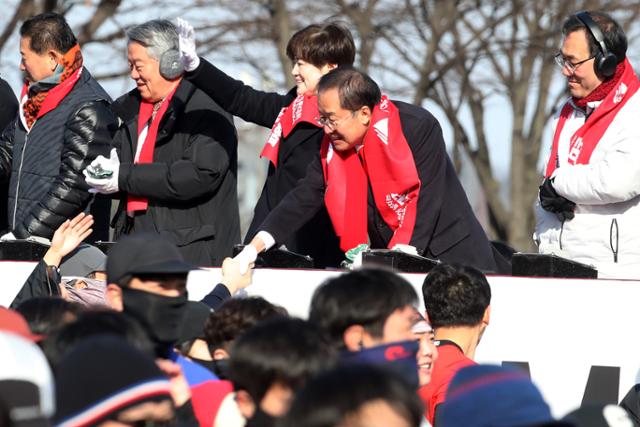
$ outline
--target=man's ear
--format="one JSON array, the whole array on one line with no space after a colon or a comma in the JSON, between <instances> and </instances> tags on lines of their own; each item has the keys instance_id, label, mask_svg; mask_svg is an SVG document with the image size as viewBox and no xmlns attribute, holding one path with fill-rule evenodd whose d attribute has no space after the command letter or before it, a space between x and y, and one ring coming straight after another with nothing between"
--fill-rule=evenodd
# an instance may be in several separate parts
<instances>
[{"instance_id":1,"label":"man's ear","mask_svg":"<svg viewBox=\"0 0 640 427\"><path fill-rule=\"evenodd\" d=\"M240 412L244 418L248 420L252 418L254 414L256 409L256 405L252 398L247 391L243 390L237 390L235 397L236 403Z\"/></svg>"},{"instance_id":2,"label":"man's ear","mask_svg":"<svg viewBox=\"0 0 640 427\"><path fill-rule=\"evenodd\" d=\"M60 62L63 56L57 52L53 50L49 50L47 53L50 59L49 64L51 71L54 71L57 66Z\"/></svg>"},{"instance_id":3,"label":"man's ear","mask_svg":"<svg viewBox=\"0 0 640 427\"><path fill-rule=\"evenodd\" d=\"M219 360L228 359L229 355L227 351L221 348L216 348L213 352L211 357L215 360Z\"/></svg>"},{"instance_id":4,"label":"man's ear","mask_svg":"<svg viewBox=\"0 0 640 427\"><path fill-rule=\"evenodd\" d=\"M122 294L122 290L120 286L112 283L107 285L105 293L105 298L111 308L118 312L122 312L124 308L123 305Z\"/></svg>"},{"instance_id":5,"label":"man's ear","mask_svg":"<svg viewBox=\"0 0 640 427\"><path fill-rule=\"evenodd\" d=\"M363 106L358 110L356 114L358 119L362 125L367 126L369 126L371 119L372 113L371 109L367 106Z\"/></svg>"},{"instance_id":6,"label":"man's ear","mask_svg":"<svg viewBox=\"0 0 640 427\"><path fill-rule=\"evenodd\" d=\"M490 322L490 318L491 306L489 305L485 310L483 316L482 323L486 326L488 326Z\"/></svg>"},{"instance_id":7,"label":"man's ear","mask_svg":"<svg viewBox=\"0 0 640 427\"><path fill-rule=\"evenodd\" d=\"M343 336L343 340L344 344L348 351L360 351L363 347L364 332L364 327L360 325L351 325L344 331Z\"/></svg>"}]
</instances>

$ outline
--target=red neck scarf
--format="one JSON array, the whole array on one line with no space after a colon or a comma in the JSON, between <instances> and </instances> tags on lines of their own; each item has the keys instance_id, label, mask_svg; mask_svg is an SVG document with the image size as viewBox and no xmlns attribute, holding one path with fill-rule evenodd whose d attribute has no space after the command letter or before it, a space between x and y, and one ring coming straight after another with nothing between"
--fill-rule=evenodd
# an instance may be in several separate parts
<instances>
[{"instance_id":1,"label":"red neck scarf","mask_svg":"<svg viewBox=\"0 0 640 427\"><path fill-rule=\"evenodd\" d=\"M138 128L138 144L143 144L140 150L140 153L134 164L147 163L152 163L159 125L178 86L177 84L168 95L163 100L156 103L148 102L142 99L139 107ZM148 199L141 197L132 195L128 195L127 200L127 211L145 211L148 206ZM144 141L140 141L139 138L143 130L148 124L148 129Z\"/></svg>"},{"instance_id":2,"label":"red neck scarf","mask_svg":"<svg viewBox=\"0 0 640 427\"><path fill-rule=\"evenodd\" d=\"M614 77L610 80L615 81L599 106L589 115L585 122L571 137L569 147L568 161L569 165L582 164L588 164L591 156L598 143L618 112L636 92L640 86L638 79L629 61L625 59L623 63L621 75L616 82ZM567 120L573 113L573 108L568 101L561 112L554 136L553 141L551 155L548 162L545 177L550 177L559 165L558 150L560 135ZM619 70L616 69L616 76Z\"/></svg>"},{"instance_id":3,"label":"red neck scarf","mask_svg":"<svg viewBox=\"0 0 640 427\"><path fill-rule=\"evenodd\" d=\"M274 167L277 167L279 145L282 139L287 137L290 133L299 123L304 122L320 127L317 121L318 114L317 99L317 95L298 95L295 99L289 106L282 108L273 126L267 141L260 155L261 158L267 157L272 163Z\"/></svg>"},{"instance_id":4,"label":"red neck scarf","mask_svg":"<svg viewBox=\"0 0 640 427\"><path fill-rule=\"evenodd\" d=\"M577 98L573 97L572 100L575 106L582 109L586 109L588 103L590 102L603 100L616 85L622 76L625 69L625 61L624 61L617 64L614 74L612 77L604 81L589 94L585 97L581 98Z\"/></svg>"},{"instance_id":5,"label":"red neck scarf","mask_svg":"<svg viewBox=\"0 0 640 427\"><path fill-rule=\"evenodd\" d=\"M79 45L77 44L62 56L53 75L41 82L34 82L29 86L26 81L23 87L21 97L23 100L22 112L28 129L32 127L34 122L39 118L56 108L59 104L73 88L81 75L83 60ZM25 95L27 98L25 102Z\"/></svg>"},{"instance_id":6,"label":"red neck scarf","mask_svg":"<svg viewBox=\"0 0 640 427\"><path fill-rule=\"evenodd\" d=\"M394 234L387 247L391 248L397 244L410 244L416 219L418 197L421 184L411 150L402 131L398 108L384 95L381 102L374 107L370 126L364 138L362 147L357 154L355 149L345 152L334 151L329 138L325 136L321 148L321 155L326 187L325 202L335 230L340 239L340 248L345 251L363 243L367 243L367 177L371 184L375 204L386 224L390 227Z\"/></svg>"}]
</instances>

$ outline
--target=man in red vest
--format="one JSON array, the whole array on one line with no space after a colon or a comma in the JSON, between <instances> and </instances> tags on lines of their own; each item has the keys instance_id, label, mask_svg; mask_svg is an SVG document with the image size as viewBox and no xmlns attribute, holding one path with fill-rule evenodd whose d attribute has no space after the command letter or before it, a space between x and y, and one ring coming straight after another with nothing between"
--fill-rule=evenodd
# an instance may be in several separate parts
<instances>
[{"instance_id":1,"label":"man in red vest","mask_svg":"<svg viewBox=\"0 0 640 427\"><path fill-rule=\"evenodd\" d=\"M368 242L372 248L393 248L397 245L412 245L422 255L448 262L458 262L489 271L496 271L496 266L491 247L471 208L446 151L439 123L429 112L417 106L390 100L381 94L379 87L368 75L352 68L340 67L322 77L318 86L319 123L324 127L325 137L319 154L297 186L265 220L256 236L240 257L248 262L259 252L286 239L289 234L300 227L325 204L343 251Z\"/></svg>"}]
</instances>

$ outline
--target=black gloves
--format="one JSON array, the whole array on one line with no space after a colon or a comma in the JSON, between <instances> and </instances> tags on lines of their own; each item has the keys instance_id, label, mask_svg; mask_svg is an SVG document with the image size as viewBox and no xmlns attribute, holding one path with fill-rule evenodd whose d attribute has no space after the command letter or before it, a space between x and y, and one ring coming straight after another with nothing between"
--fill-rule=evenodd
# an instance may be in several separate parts
<instances>
[{"instance_id":1,"label":"black gloves","mask_svg":"<svg viewBox=\"0 0 640 427\"><path fill-rule=\"evenodd\" d=\"M562 196L559 195L553 187L553 178L546 178L539 188L539 197L542 209L554 213L560 221L570 220L574 218L574 212L576 204Z\"/></svg>"}]
</instances>

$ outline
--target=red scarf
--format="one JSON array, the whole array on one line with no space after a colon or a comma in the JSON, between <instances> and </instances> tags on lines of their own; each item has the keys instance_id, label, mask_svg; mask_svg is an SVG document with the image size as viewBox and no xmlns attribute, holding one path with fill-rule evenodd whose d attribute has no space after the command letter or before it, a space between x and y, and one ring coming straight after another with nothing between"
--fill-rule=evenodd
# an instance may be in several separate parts
<instances>
[{"instance_id":1,"label":"red scarf","mask_svg":"<svg viewBox=\"0 0 640 427\"><path fill-rule=\"evenodd\" d=\"M298 95L295 99L289 106L282 108L273 126L267 141L260 155L261 158L266 157L271 161L274 167L277 167L279 145L282 139L287 137L290 133L299 123L304 122L320 127L317 121L318 114L317 99L317 95Z\"/></svg>"},{"instance_id":2,"label":"red scarf","mask_svg":"<svg viewBox=\"0 0 640 427\"><path fill-rule=\"evenodd\" d=\"M49 80L57 80L57 84L49 89L37 90L38 86L46 87L47 83L43 82L36 82L31 84L31 91L27 82L23 86L21 96L23 103L22 109L27 128L30 129L36 120L56 108L59 104L73 88L81 75L83 60L79 45L77 44L65 53L58 64L61 69L56 68L57 75L52 76ZM28 96L25 102L25 96Z\"/></svg>"},{"instance_id":3,"label":"red scarf","mask_svg":"<svg viewBox=\"0 0 640 427\"><path fill-rule=\"evenodd\" d=\"M325 203L336 233L340 238L340 248L345 251L363 243L367 243L367 177L371 184L375 204L385 222L394 233L387 247L391 248L397 244L410 244L416 220L418 197L421 184L411 150L403 134L398 108L384 95L381 102L374 107L370 126L365 136L359 153L354 149L347 152L338 152L334 151L329 138L325 136L321 148L321 156L326 188Z\"/></svg>"},{"instance_id":4,"label":"red scarf","mask_svg":"<svg viewBox=\"0 0 640 427\"><path fill-rule=\"evenodd\" d=\"M138 128L138 139L145 126L151 121L145 138L142 142L138 140L138 144L143 143L138 159L134 162L135 164L148 163L152 163L159 125L178 86L178 85L162 100L159 108L154 116L154 107L157 103L148 102L142 99L139 107ZM139 196L127 195L127 211L145 211L148 206L148 199Z\"/></svg>"},{"instance_id":5,"label":"red scarf","mask_svg":"<svg viewBox=\"0 0 640 427\"><path fill-rule=\"evenodd\" d=\"M581 164L588 164L591 156L598 143L618 112L636 92L640 86L638 79L629 61L625 59L623 63L623 70L617 83L613 85L601 103L588 117L585 122L571 137L569 148L568 163L572 165ZM555 132L552 147L551 155L548 162L545 177L550 177L559 165L558 152L559 141L562 130L566 121L573 113L573 108L568 101L561 111L558 123Z\"/></svg>"}]
</instances>

